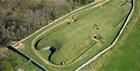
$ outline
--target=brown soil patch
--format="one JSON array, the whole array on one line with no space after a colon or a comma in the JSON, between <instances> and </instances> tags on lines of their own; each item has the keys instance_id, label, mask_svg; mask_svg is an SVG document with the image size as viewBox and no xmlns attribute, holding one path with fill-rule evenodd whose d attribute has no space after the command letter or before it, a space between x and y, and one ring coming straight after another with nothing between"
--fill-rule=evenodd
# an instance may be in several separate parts
<instances>
[{"instance_id":1,"label":"brown soil patch","mask_svg":"<svg viewBox=\"0 0 140 71\"><path fill-rule=\"evenodd\" d=\"M26 46L22 43L15 43L17 44L13 45L14 48L19 49L24 48Z\"/></svg>"}]
</instances>

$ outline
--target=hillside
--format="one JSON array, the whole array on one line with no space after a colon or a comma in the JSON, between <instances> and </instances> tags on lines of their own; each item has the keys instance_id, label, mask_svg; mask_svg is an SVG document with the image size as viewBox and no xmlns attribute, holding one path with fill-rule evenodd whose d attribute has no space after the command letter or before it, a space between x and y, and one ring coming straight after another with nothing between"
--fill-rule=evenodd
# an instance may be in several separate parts
<instances>
[{"instance_id":1,"label":"hillside","mask_svg":"<svg viewBox=\"0 0 140 71\"><path fill-rule=\"evenodd\" d=\"M140 0L23 0L25 1L19 0L1 0L0 3L0 62L1 66L0 67L0 71L140 71L140 63L139 61L140 57L140 32L139 34L140 28L140 9L139 11L140 4Z\"/></svg>"},{"instance_id":2,"label":"hillside","mask_svg":"<svg viewBox=\"0 0 140 71\"><path fill-rule=\"evenodd\" d=\"M12 44L22 39L31 34L40 28L44 26L58 18L75 9L77 9L77 8L92 2L95 0L0 0L0 64L5 64L0 67L0 70L5 71L11 71L16 69L15 67L22 63L23 62L21 58L19 56L12 52L8 50L5 51L3 48L10 44ZM13 60L17 59L17 62L13 61ZM15 57L11 56L14 55L15 55Z\"/></svg>"}]
</instances>

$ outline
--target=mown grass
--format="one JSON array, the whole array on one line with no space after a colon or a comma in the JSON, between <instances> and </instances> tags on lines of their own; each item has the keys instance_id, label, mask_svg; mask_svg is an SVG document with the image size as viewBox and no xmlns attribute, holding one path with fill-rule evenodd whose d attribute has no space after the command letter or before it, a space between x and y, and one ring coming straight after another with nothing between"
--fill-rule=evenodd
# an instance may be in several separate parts
<instances>
[{"instance_id":1,"label":"mown grass","mask_svg":"<svg viewBox=\"0 0 140 71\"><path fill-rule=\"evenodd\" d=\"M104 48L111 43L111 42L114 38L117 32L117 30L119 30L121 26L119 26L115 28L110 26L110 25L118 23L121 23L118 25L121 25L122 24L120 20L120 19L124 19L126 16L130 6L129 3L126 3L126 4L122 6L118 5L119 1L111 1L113 2L107 3L109 4L104 6L104 7L96 9L97 10L93 11L89 14L79 19L75 22L62 27L55 31L51 33L46 35L39 43L39 47L41 47L52 46L57 48L57 51L53 54L52 59L53 62L57 64L60 64L62 60L63 61L67 64L68 63L70 63L78 57L88 49L92 47L91 46L97 45L97 42L93 40L92 39L94 33L100 36L101 36L102 39L97 39L101 42L99 44L103 45L106 44L106 46L102 48ZM114 34L114 36L110 36L113 34ZM98 27L99 28L98 30L96 29ZM120 22L115 22L118 21ZM96 26L94 25L97 25L97 27ZM115 2L115 4L113 3ZM110 6L111 5L113 6ZM110 16L112 17L109 17Z\"/></svg>"},{"instance_id":2,"label":"mown grass","mask_svg":"<svg viewBox=\"0 0 140 71\"><path fill-rule=\"evenodd\" d=\"M40 69L36 66L34 65L30 62L29 62L21 56L14 52L10 50L8 50L8 52L7 57L11 57L9 58L4 58L6 59L2 61L2 63L1 67L5 66L5 69L1 69L1 71L4 71L2 70L7 71L15 71L19 70L32 71L39 71ZM6 64L6 62L7 62L7 63Z\"/></svg>"},{"instance_id":3,"label":"mown grass","mask_svg":"<svg viewBox=\"0 0 140 71\"><path fill-rule=\"evenodd\" d=\"M52 58L51 58L54 63L60 64L61 61L65 61L65 62L70 65L65 65L61 67L57 67L51 66L48 64L46 64L42 61L36 56L31 48L31 43L33 39L34 38L39 34L49 28L46 28L42 30L38 33L23 42L25 45L25 49L21 49L21 51L22 51L37 61L44 66L50 70L55 71L70 71L78 67L85 62L98 53L107 47L113 40L114 39L123 23L119 20L122 19L124 19L128 13L128 12L130 9L130 3L127 3L123 5L119 5L121 2L121 0L111 0L110 2L102 6L92 10L90 13L84 16L83 16L76 21L67 25L57 27L54 29L59 28L51 33L47 34L46 34L40 37L41 38L43 37L39 44L40 47L53 46L57 48L57 51L53 54ZM48 60L48 58L50 51L39 51L42 56ZM101 37L103 39L99 39L99 42L94 40L92 40L93 34L94 33L95 33ZM97 25L99 29L97 31L97 27L94 26ZM112 27L113 24L115 24L115 27ZM116 23L118 23L120 24L116 26ZM54 24L58 24L60 23L56 23ZM60 20L63 21L64 19ZM50 25L53 26L55 25ZM119 21L121 22L118 22Z\"/></svg>"},{"instance_id":4,"label":"mown grass","mask_svg":"<svg viewBox=\"0 0 140 71\"><path fill-rule=\"evenodd\" d=\"M140 39L139 41L140 37L140 32L139 34L140 28L140 22L139 24L140 16L140 12L139 14L140 10L139 11L140 4L140 0L136 0L136 6L135 11L132 18L129 23L125 31L119 41L113 49L112 49L103 56L98 59L87 66L80 71L139 71L140 69L140 63L139 61L140 57L139 53L140 55L140 43L139 45Z\"/></svg>"}]
</instances>

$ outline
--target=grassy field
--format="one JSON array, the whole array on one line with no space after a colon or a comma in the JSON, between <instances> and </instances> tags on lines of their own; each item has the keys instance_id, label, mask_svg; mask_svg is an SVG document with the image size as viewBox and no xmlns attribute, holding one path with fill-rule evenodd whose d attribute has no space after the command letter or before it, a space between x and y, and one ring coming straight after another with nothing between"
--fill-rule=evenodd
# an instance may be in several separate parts
<instances>
[{"instance_id":1,"label":"grassy field","mask_svg":"<svg viewBox=\"0 0 140 71\"><path fill-rule=\"evenodd\" d=\"M115 2L111 1L113 2L107 3L109 4L104 6L106 7L95 9L97 10L93 11L89 14L79 19L75 22L63 26L60 28L59 26L57 30L51 33L45 35L38 44L39 46L37 47L43 47L52 46L56 48L57 50L52 56L52 62L56 64L60 64L62 61L66 63L66 64L70 63L74 60L76 59L83 53L87 50L91 48L95 48L92 46L98 46L98 44L102 45L107 44L105 45L109 45L115 36L115 35L121 26L122 23L121 23L127 14L128 10L130 6L129 3L124 4L126 5L120 6L118 5L119 1L116 1L116 6L115 4L112 4ZM97 36L97 40L99 41L94 40L93 37L94 34L98 35ZM118 25L114 26L116 23L120 25ZM114 6L109 6L112 5ZM113 18L115 19L110 19ZM111 35L114 34L113 36ZM108 8L108 12L107 10ZM113 26L111 26L112 24ZM113 13L110 13L111 12ZM119 15L116 15L117 14ZM109 17L110 16L112 17ZM108 39L109 38L111 39Z\"/></svg>"},{"instance_id":2,"label":"grassy field","mask_svg":"<svg viewBox=\"0 0 140 71\"><path fill-rule=\"evenodd\" d=\"M135 11L133 15L133 17L130 21L128 26L118 43L114 48L102 56L94 62L93 62L81 70L84 71L139 71L140 69L140 63L139 61L140 57L139 53L140 55L140 43L139 45L140 39L139 41L140 37L140 32L139 34L140 26L140 22L139 24L140 17L140 13L138 12L140 12L139 8L140 4L139 5L140 0L136 0L136 6Z\"/></svg>"},{"instance_id":3,"label":"grassy field","mask_svg":"<svg viewBox=\"0 0 140 71\"><path fill-rule=\"evenodd\" d=\"M38 33L35 34L31 37L27 39L22 42L23 43L25 47L24 49L19 49L31 57L44 66L51 71L69 71L73 70L78 67L85 62L104 49L110 45L117 35L117 34L122 26L123 24L123 22L126 17L127 16L130 9L131 5L129 1L115 0L110 0L109 2L99 7L98 7L91 9L85 14L80 17L73 22L70 22L65 20L69 20L69 16L67 17L62 18L60 21L53 23L55 24L50 26L46 28L45 28ZM49 46L56 48L56 51L50 56L51 53L49 50L44 51L40 50L34 50L38 53L49 63L44 63L34 52L31 47L32 43L32 42L36 36L40 34L44 31L46 31L47 29L48 31L44 33L44 34L37 38L33 44L36 45L36 48L41 49L45 48ZM63 62L66 64L62 65L61 66L61 62ZM52 27L55 27L49 30L48 29ZM49 55L50 57L50 61L49 60ZM64 21L66 21L66 22L62 22Z\"/></svg>"}]
</instances>

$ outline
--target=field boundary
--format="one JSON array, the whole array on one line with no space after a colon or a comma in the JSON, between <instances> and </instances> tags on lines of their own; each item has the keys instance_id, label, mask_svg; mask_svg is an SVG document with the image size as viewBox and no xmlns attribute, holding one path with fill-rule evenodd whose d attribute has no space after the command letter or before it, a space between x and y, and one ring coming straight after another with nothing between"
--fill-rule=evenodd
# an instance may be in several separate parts
<instances>
[{"instance_id":1,"label":"field boundary","mask_svg":"<svg viewBox=\"0 0 140 71\"><path fill-rule=\"evenodd\" d=\"M23 51L18 50L12 46L8 46L7 48L11 50L25 58L27 60L32 62L30 63L32 63L39 68L44 71L48 71L46 68L36 61L27 55L22 52Z\"/></svg>"}]
</instances>

